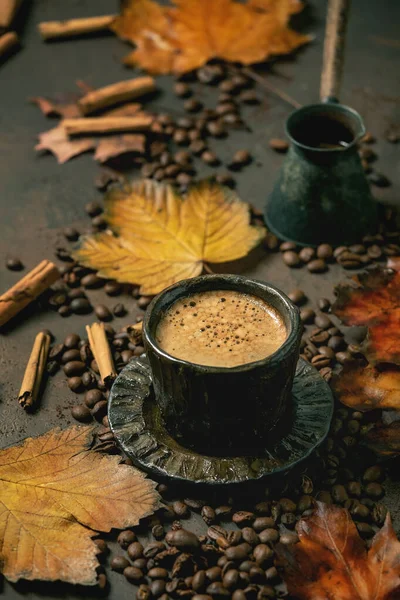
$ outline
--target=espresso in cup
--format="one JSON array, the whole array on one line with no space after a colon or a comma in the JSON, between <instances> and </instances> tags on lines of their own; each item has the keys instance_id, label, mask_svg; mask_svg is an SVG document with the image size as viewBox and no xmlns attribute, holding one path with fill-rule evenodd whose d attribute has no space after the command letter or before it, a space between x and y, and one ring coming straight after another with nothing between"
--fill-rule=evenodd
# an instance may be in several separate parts
<instances>
[{"instance_id":1,"label":"espresso in cup","mask_svg":"<svg viewBox=\"0 0 400 600\"><path fill-rule=\"evenodd\" d=\"M172 356L195 364L216 367L234 367L264 359L277 351L287 339L287 331L283 318L276 309L260 297L234 290L209 290L182 297L175 301L164 314L157 327L155 337L160 348Z\"/></svg>"}]
</instances>

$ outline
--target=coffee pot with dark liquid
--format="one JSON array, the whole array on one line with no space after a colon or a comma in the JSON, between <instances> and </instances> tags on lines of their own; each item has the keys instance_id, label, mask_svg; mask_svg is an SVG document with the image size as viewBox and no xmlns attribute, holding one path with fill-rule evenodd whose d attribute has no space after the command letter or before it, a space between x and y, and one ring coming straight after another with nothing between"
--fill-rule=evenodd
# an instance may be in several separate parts
<instances>
[{"instance_id":1,"label":"coffee pot with dark liquid","mask_svg":"<svg viewBox=\"0 0 400 600\"><path fill-rule=\"evenodd\" d=\"M367 233L372 233L376 227L377 217L377 205L372 197L357 150L357 143L366 132L361 116L351 108L340 104L337 99L340 83L344 54L344 39L350 0L329 0L324 52L324 62L321 80L321 103L303 107L291 114L286 123L286 132L291 142L289 150L265 210L265 221L269 230L280 238L305 246L314 246L326 242L337 245L358 241Z\"/></svg>"}]
</instances>

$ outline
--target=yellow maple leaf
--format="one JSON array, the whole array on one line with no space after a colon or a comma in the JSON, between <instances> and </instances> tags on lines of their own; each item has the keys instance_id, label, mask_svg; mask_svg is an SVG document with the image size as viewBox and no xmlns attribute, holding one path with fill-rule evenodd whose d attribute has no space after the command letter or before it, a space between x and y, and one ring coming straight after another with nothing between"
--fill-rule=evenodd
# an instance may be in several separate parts
<instances>
[{"instance_id":1,"label":"yellow maple leaf","mask_svg":"<svg viewBox=\"0 0 400 600\"><path fill-rule=\"evenodd\" d=\"M21 444L0 451L0 571L11 581L22 579L61 580L75 584L96 585L96 573L98 548L91 538L99 531L108 532L113 528L121 529L138 524L140 519L153 512L158 506L158 496L153 482L145 478L141 472L133 468L119 463L119 457L101 454L89 449L94 433L90 427L73 427L63 431L53 430L39 437L27 439Z\"/></svg>"},{"instance_id":2,"label":"yellow maple leaf","mask_svg":"<svg viewBox=\"0 0 400 600\"><path fill-rule=\"evenodd\" d=\"M124 62L130 66L138 65L152 73L181 73L196 69L212 59L218 58L247 65L265 60L273 54L287 54L310 40L310 36L299 34L287 26L290 15L302 9L303 5L299 0L250 0L246 3L240 3L234 0L173 0L174 7L163 7L152 0L127 0L123 5L122 14L116 18L111 27L122 39L130 41L136 45L136 49L125 58Z\"/></svg>"},{"instance_id":3,"label":"yellow maple leaf","mask_svg":"<svg viewBox=\"0 0 400 600\"><path fill-rule=\"evenodd\" d=\"M151 295L180 280L200 275L205 263L220 263L235 260L244 256L261 241L265 234L264 228L250 225L249 208L233 191L206 180L192 187L185 198L181 198L172 187L149 180L142 180L124 188L114 189L107 195L105 217L113 233L107 232L83 238L80 248L73 253L74 258L83 265L98 270L100 276L141 285L141 293Z\"/></svg>"}]
</instances>

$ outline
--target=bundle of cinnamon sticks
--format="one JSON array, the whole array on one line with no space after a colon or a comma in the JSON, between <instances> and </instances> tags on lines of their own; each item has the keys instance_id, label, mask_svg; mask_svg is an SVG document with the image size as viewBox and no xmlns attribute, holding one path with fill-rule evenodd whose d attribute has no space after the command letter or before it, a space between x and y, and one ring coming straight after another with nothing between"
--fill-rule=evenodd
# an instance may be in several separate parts
<instances>
[{"instance_id":1,"label":"bundle of cinnamon sticks","mask_svg":"<svg viewBox=\"0 0 400 600\"><path fill-rule=\"evenodd\" d=\"M0 0L0 58L10 54L12 50L16 48L19 44L19 38L16 32L11 30L12 24L19 9L22 3L22 0Z\"/></svg>"}]
</instances>

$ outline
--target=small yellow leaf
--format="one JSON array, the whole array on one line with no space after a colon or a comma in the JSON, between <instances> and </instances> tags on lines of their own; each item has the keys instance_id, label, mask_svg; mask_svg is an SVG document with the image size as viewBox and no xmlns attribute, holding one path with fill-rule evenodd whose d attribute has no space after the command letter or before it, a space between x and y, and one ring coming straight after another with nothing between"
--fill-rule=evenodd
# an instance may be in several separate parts
<instances>
[{"instance_id":1,"label":"small yellow leaf","mask_svg":"<svg viewBox=\"0 0 400 600\"><path fill-rule=\"evenodd\" d=\"M264 228L250 225L249 207L231 190L208 181L193 186L185 198L181 198L173 188L147 179L119 189L114 189L107 195L105 217L114 234L107 232L83 238L80 248L74 252L74 258L84 265L99 271L100 276L141 285L141 293L151 295L180 280L200 275L205 262L218 263L235 260L244 256L261 241L265 234Z\"/></svg>"},{"instance_id":2,"label":"small yellow leaf","mask_svg":"<svg viewBox=\"0 0 400 600\"><path fill-rule=\"evenodd\" d=\"M52 581L61 580L75 584L95 585L97 577L96 573L98 548L92 539L96 531L108 532L113 528L121 529L138 524L140 519L153 512L158 506L158 495L154 488L155 484L134 468L119 463L119 457L104 455L89 449L94 434L90 427L73 427L63 431L53 430L39 437L26 439L22 444L0 451L0 570L10 581L38 579Z\"/></svg>"}]
</instances>

